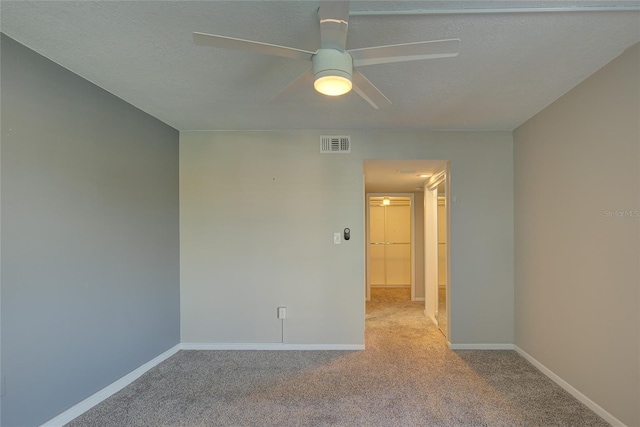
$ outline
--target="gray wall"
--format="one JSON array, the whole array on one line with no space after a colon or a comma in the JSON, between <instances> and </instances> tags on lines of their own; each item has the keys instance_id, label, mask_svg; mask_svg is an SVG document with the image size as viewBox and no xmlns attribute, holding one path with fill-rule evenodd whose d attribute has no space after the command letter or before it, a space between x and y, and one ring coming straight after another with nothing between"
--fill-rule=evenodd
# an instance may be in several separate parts
<instances>
[{"instance_id":1,"label":"gray wall","mask_svg":"<svg viewBox=\"0 0 640 427\"><path fill-rule=\"evenodd\" d=\"M181 270L181 335L183 343L280 342L280 321L276 319L276 306L289 306L289 316L285 321L285 342L295 344L362 344L364 340L364 200L363 159L439 159L451 161L451 193L459 201L451 206L451 342L458 344L513 343L513 156L511 132L429 132L352 131L352 154L319 154L319 135L333 132L300 131L282 132L180 132ZM340 245L333 245L333 233L350 226L353 239Z\"/></svg>"},{"instance_id":2,"label":"gray wall","mask_svg":"<svg viewBox=\"0 0 640 427\"><path fill-rule=\"evenodd\" d=\"M2 232L1 241L2 305L1 309L2 369L6 379L6 394L2 398L2 426L37 426L179 343L178 132L139 110L2 35L1 88L2 149L1 158Z\"/></svg>"},{"instance_id":3,"label":"gray wall","mask_svg":"<svg viewBox=\"0 0 640 427\"><path fill-rule=\"evenodd\" d=\"M516 344L626 425L640 426L640 341L639 271L640 243L640 48L637 44L566 94L515 131L515 229L516 243L515 332Z\"/></svg>"}]
</instances>

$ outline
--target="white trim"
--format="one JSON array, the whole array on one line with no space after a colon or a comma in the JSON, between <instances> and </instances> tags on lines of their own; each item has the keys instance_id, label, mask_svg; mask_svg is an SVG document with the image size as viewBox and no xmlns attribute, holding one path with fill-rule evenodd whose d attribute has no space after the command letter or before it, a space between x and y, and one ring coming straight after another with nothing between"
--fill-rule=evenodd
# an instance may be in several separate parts
<instances>
[{"instance_id":1,"label":"white trim","mask_svg":"<svg viewBox=\"0 0 640 427\"><path fill-rule=\"evenodd\" d=\"M556 13L567 12L571 13L584 12L615 12L636 11L640 10L638 6L572 6L570 7L523 7L501 8L462 8L440 9L390 10L368 10L350 11L349 16L389 16L393 15L410 16L438 15L471 14L484 14L535 13ZM448 129L430 129L433 131L449 131ZM455 131L457 129L451 129L450 131ZM465 131L470 131L470 128Z\"/></svg>"},{"instance_id":2,"label":"white trim","mask_svg":"<svg viewBox=\"0 0 640 427\"><path fill-rule=\"evenodd\" d=\"M369 302L371 300L370 289L368 285L369 281L369 271L367 251L368 251L369 227L369 220L368 218L369 214L368 199L366 189L366 178L364 170L364 163L363 161L362 178L362 189L363 201L365 212L365 253L363 259L364 277L365 282L363 283L364 287L365 300L362 308L366 314L366 302Z\"/></svg>"},{"instance_id":3,"label":"white trim","mask_svg":"<svg viewBox=\"0 0 640 427\"><path fill-rule=\"evenodd\" d=\"M429 190L425 182L424 189L424 274L425 298L425 314L429 317L436 319L438 310L437 279L438 264L437 261L437 205L434 204L434 198L437 194L434 197L434 190ZM438 325L437 319L434 324Z\"/></svg>"},{"instance_id":4,"label":"white trim","mask_svg":"<svg viewBox=\"0 0 640 427\"><path fill-rule=\"evenodd\" d=\"M126 387L152 368L182 350L365 350L364 344L293 344L271 343L245 343L227 344L205 343L182 343L174 346L146 363L63 412L40 425L40 427L57 427L65 425L114 394Z\"/></svg>"},{"instance_id":5,"label":"white trim","mask_svg":"<svg viewBox=\"0 0 640 427\"><path fill-rule=\"evenodd\" d=\"M485 344L481 343L475 344L453 344L448 342L450 350L514 350L514 344L502 344L498 343L494 344Z\"/></svg>"},{"instance_id":6,"label":"white trim","mask_svg":"<svg viewBox=\"0 0 640 427\"><path fill-rule=\"evenodd\" d=\"M516 345L513 345L514 350L544 374L578 400L614 427L625 427L625 424L619 420L570 384L544 365L529 354Z\"/></svg>"},{"instance_id":7,"label":"white trim","mask_svg":"<svg viewBox=\"0 0 640 427\"><path fill-rule=\"evenodd\" d=\"M369 252L370 219L370 197L366 191L366 185L364 191L365 217L365 252L364 256L365 266L365 301L371 301L370 271ZM363 184L366 180L363 171ZM366 311L366 304L365 309Z\"/></svg>"},{"instance_id":8,"label":"white trim","mask_svg":"<svg viewBox=\"0 0 640 427\"><path fill-rule=\"evenodd\" d=\"M435 316L430 315L426 309L423 312L425 316L426 317L430 319L434 324L437 328L437 318L436 320ZM449 342L448 344L450 344Z\"/></svg>"},{"instance_id":9,"label":"white trim","mask_svg":"<svg viewBox=\"0 0 640 427\"><path fill-rule=\"evenodd\" d=\"M107 398L119 391L136 380L149 370L175 354L180 350L365 350L364 344L293 344L271 343L231 343L227 344L209 343L181 343L173 347L136 369L41 425L41 427L55 427L65 425ZM516 345L512 344L453 344L447 341L450 350L514 350L544 374L582 403L597 414L614 427L625 427L625 424L560 377L540 362Z\"/></svg>"},{"instance_id":10,"label":"white trim","mask_svg":"<svg viewBox=\"0 0 640 427\"><path fill-rule=\"evenodd\" d=\"M410 199L411 206L410 209L410 240L411 244L410 248L411 266L411 292L411 299L414 300L415 299L416 291L415 287L416 283L416 271L415 248L416 239L415 232L415 219L416 215L415 198L415 194L411 192Z\"/></svg>"},{"instance_id":11,"label":"white trim","mask_svg":"<svg viewBox=\"0 0 640 427\"><path fill-rule=\"evenodd\" d=\"M446 306L446 336L451 338L451 326L453 323L451 315L452 297L451 286L452 288L451 276L452 253L451 248L451 233L452 225L451 218L452 196L452 185L450 163L448 160L446 166L445 193L445 204L446 226L446 271L445 278Z\"/></svg>"},{"instance_id":12,"label":"white trim","mask_svg":"<svg viewBox=\"0 0 640 427\"><path fill-rule=\"evenodd\" d=\"M417 297L413 299L413 301L420 302L424 302L425 300L425 298L423 297Z\"/></svg>"},{"instance_id":13,"label":"white trim","mask_svg":"<svg viewBox=\"0 0 640 427\"><path fill-rule=\"evenodd\" d=\"M439 184L446 180L447 175L447 171L446 168L441 171L431 176L429 180L425 183L426 188L430 191L436 190Z\"/></svg>"},{"instance_id":14,"label":"white trim","mask_svg":"<svg viewBox=\"0 0 640 427\"><path fill-rule=\"evenodd\" d=\"M181 343L181 350L267 350L271 351L294 350L365 350L364 344L294 344L272 343Z\"/></svg>"},{"instance_id":15,"label":"white trim","mask_svg":"<svg viewBox=\"0 0 640 427\"><path fill-rule=\"evenodd\" d=\"M126 387L152 368L175 354L181 349L181 345L178 344L119 379L53 418L42 424L41 427L55 427L65 425L107 398Z\"/></svg>"}]
</instances>

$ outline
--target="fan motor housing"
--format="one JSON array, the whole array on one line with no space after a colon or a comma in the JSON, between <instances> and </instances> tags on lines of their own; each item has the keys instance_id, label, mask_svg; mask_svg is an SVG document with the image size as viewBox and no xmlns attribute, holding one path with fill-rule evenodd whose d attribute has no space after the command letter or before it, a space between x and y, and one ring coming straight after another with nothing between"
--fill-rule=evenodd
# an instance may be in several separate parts
<instances>
[{"instance_id":1,"label":"fan motor housing","mask_svg":"<svg viewBox=\"0 0 640 427\"><path fill-rule=\"evenodd\" d=\"M334 49L319 49L317 53L312 58L314 80L327 75L338 75L352 81L353 65L353 61L351 56L349 53Z\"/></svg>"}]
</instances>

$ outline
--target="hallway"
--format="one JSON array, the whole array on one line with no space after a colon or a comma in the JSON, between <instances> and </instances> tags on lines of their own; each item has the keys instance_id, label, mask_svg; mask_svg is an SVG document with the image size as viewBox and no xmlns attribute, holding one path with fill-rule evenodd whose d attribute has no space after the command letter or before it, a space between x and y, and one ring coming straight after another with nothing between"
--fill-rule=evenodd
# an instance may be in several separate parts
<instances>
[{"instance_id":1,"label":"hallway","mask_svg":"<svg viewBox=\"0 0 640 427\"><path fill-rule=\"evenodd\" d=\"M371 288L371 301L366 302L366 325L365 344L367 351L378 345L383 345L385 349L396 348L403 348L411 340L416 340L422 343L428 342L432 345L436 344L446 346L446 340L433 322L424 315L424 302L411 302L410 297L410 288Z\"/></svg>"}]
</instances>

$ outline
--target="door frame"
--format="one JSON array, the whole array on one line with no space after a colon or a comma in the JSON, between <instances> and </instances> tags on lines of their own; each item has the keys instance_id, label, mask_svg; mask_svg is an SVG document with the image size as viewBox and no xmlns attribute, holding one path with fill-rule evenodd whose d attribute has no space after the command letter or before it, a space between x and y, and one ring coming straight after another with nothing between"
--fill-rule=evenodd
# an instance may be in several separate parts
<instances>
[{"instance_id":1,"label":"door frame","mask_svg":"<svg viewBox=\"0 0 640 427\"><path fill-rule=\"evenodd\" d=\"M438 303L438 209L438 185L445 181L445 207L446 229L446 279L445 283L446 303L446 334L447 340L451 343L451 240L450 236L451 226L451 186L449 161L445 168L430 178L424 185L424 196L425 210L424 214L425 226L425 309L424 313L437 325Z\"/></svg>"},{"instance_id":2,"label":"door frame","mask_svg":"<svg viewBox=\"0 0 640 427\"><path fill-rule=\"evenodd\" d=\"M411 290L411 300L415 302L415 275L416 277L415 270L416 266L415 257L415 200L414 193L399 193L397 192L383 193L374 192L376 193L365 193L365 280L365 286L366 290L365 295L365 300L370 302L371 298L370 273L369 256L369 234L370 228L369 219L370 197L382 197L386 196L391 197L409 197L411 205L410 213L411 239L411 282L410 286Z\"/></svg>"}]
</instances>

